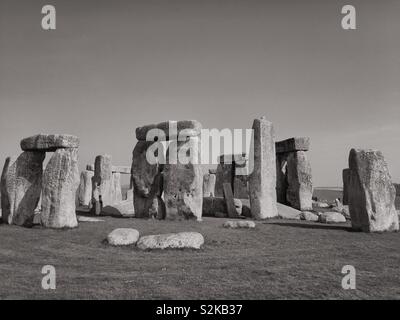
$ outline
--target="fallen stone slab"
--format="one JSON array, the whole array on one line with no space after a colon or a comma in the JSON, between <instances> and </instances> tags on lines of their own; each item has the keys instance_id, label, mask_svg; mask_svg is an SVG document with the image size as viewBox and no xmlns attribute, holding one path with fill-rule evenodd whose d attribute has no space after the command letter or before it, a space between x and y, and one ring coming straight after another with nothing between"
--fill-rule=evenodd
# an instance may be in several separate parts
<instances>
[{"instance_id":1,"label":"fallen stone slab","mask_svg":"<svg viewBox=\"0 0 400 320\"><path fill-rule=\"evenodd\" d=\"M308 211L305 211L301 212L301 220L316 222L319 221L319 215L315 213Z\"/></svg>"},{"instance_id":2,"label":"fallen stone slab","mask_svg":"<svg viewBox=\"0 0 400 320\"><path fill-rule=\"evenodd\" d=\"M32 151L53 152L58 149L73 148L79 148L79 138L75 136L66 134L39 134L34 136L23 139L20 144L22 150L27 151Z\"/></svg>"},{"instance_id":3,"label":"fallen stone slab","mask_svg":"<svg viewBox=\"0 0 400 320\"><path fill-rule=\"evenodd\" d=\"M245 221L226 221L223 225L224 228L233 228L231 229L245 228L249 229L251 228L255 228L256 225L254 221L247 221L243 220Z\"/></svg>"},{"instance_id":4,"label":"fallen stone slab","mask_svg":"<svg viewBox=\"0 0 400 320\"><path fill-rule=\"evenodd\" d=\"M346 222L346 218L341 214L337 212L322 212L319 217L319 221L322 223L328 223L326 224L333 223L342 223Z\"/></svg>"},{"instance_id":5,"label":"fallen stone slab","mask_svg":"<svg viewBox=\"0 0 400 320\"><path fill-rule=\"evenodd\" d=\"M135 229L129 228L119 228L114 230L107 236L107 240L110 245L116 246L120 246L131 245L136 244L139 238L139 233L140 232Z\"/></svg>"},{"instance_id":6,"label":"fallen stone slab","mask_svg":"<svg viewBox=\"0 0 400 320\"><path fill-rule=\"evenodd\" d=\"M295 137L276 142L275 146L276 150L276 153L286 153L300 151L308 151L309 149L310 143L310 139L307 137Z\"/></svg>"},{"instance_id":7,"label":"fallen stone slab","mask_svg":"<svg viewBox=\"0 0 400 320\"><path fill-rule=\"evenodd\" d=\"M136 128L136 136L137 140L142 141L154 141L177 140L177 139L184 129L184 135L187 137L191 137L200 136L202 127L201 123L195 120L188 120L174 121L170 120L156 124L152 124ZM157 137L153 137L149 140L147 139L147 135L149 131L154 129L158 129L159 135L156 131L152 131L157 134Z\"/></svg>"},{"instance_id":8,"label":"fallen stone slab","mask_svg":"<svg viewBox=\"0 0 400 320\"><path fill-rule=\"evenodd\" d=\"M77 216L78 223L79 222L104 222L104 220L96 218L89 217L83 216Z\"/></svg>"},{"instance_id":9,"label":"fallen stone slab","mask_svg":"<svg viewBox=\"0 0 400 320\"><path fill-rule=\"evenodd\" d=\"M134 201L128 200L121 202L117 204L109 205L102 208L101 213L100 215L105 216L109 216L121 218L130 218L135 216L135 212L133 202Z\"/></svg>"},{"instance_id":10,"label":"fallen stone slab","mask_svg":"<svg viewBox=\"0 0 400 320\"><path fill-rule=\"evenodd\" d=\"M280 216L282 219L299 220L301 219L301 211L295 209L291 207L278 203L277 204L279 218Z\"/></svg>"},{"instance_id":11,"label":"fallen stone slab","mask_svg":"<svg viewBox=\"0 0 400 320\"><path fill-rule=\"evenodd\" d=\"M155 235L144 236L140 238L137 244L137 247L142 250L165 249L182 249L186 248L195 249L200 249L204 242L204 237L200 233L196 232L181 232L179 233L175 233Z\"/></svg>"},{"instance_id":12,"label":"fallen stone slab","mask_svg":"<svg viewBox=\"0 0 400 320\"><path fill-rule=\"evenodd\" d=\"M223 197L203 197L203 204L202 208L204 217L223 217L227 216L227 210L225 200ZM238 199L234 198L234 202L237 214L240 216L251 217L250 203L249 199ZM217 215L218 212L221 215Z\"/></svg>"}]
</instances>

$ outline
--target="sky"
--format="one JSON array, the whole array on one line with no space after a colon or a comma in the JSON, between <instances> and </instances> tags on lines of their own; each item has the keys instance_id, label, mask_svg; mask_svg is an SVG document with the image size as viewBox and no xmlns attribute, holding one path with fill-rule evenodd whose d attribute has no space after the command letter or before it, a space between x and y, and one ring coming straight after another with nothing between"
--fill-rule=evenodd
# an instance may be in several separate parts
<instances>
[{"instance_id":1,"label":"sky","mask_svg":"<svg viewBox=\"0 0 400 320\"><path fill-rule=\"evenodd\" d=\"M265 115L274 124L277 141L298 135L311 138L310 158L315 186L342 186L341 172L347 165L349 150L354 147L379 149L383 152L394 182L400 182L400 16L400 0L372 1L296 0L108 0L0 0L0 166L8 156L21 153L19 145L20 139L39 133L67 133L79 136L81 143L79 152L81 169L93 162L96 155L107 153L113 155L113 165L130 165L132 151L136 143L135 127L167 120L197 119L206 128L250 129L254 119ZM357 30L341 29L341 7L350 3L356 8ZM42 7L48 3L56 7L56 30L41 29Z\"/></svg>"}]
</instances>

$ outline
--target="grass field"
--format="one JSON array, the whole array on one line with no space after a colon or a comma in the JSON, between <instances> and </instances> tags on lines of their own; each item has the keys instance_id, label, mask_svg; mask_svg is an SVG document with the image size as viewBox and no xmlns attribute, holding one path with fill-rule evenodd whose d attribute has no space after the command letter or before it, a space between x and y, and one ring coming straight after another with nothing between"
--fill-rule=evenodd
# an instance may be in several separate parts
<instances>
[{"instance_id":1,"label":"grass field","mask_svg":"<svg viewBox=\"0 0 400 320\"><path fill-rule=\"evenodd\" d=\"M351 232L348 225L325 225L300 221L274 220L258 222L255 230L237 230L225 229L220 226L226 219L206 218L200 223L192 221L175 222L132 219L120 219L105 217L105 222L91 223L81 223L75 230L53 230L37 227L30 229L0 224L0 299L21 298L43 299L47 298L92 299L310 299L353 299L376 298L400 298L400 233L371 234ZM188 250L143 252L133 247L110 247L103 241L109 232L118 227L130 227L138 229L142 235L181 231L198 231L204 235L205 243L201 251ZM57 273L57 289L52 292L41 289L41 267L48 264L55 265ZM345 290L341 288L342 266L352 264L357 270L357 290Z\"/></svg>"}]
</instances>

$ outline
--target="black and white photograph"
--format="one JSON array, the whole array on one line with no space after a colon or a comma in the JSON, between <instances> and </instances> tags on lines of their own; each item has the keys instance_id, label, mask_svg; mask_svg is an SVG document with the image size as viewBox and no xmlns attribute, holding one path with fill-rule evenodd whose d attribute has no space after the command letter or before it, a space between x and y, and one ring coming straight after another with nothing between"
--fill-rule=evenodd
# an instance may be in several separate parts
<instances>
[{"instance_id":1,"label":"black and white photograph","mask_svg":"<svg viewBox=\"0 0 400 320\"><path fill-rule=\"evenodd\" d=\"M0 0L0 164L1 168L0 253L0 300L129 300L149 317L202 318L223 316L236 319L249 312L252 300L263 311L272 300L400 300L400 0Z\"/></svg>"}]
</instances>

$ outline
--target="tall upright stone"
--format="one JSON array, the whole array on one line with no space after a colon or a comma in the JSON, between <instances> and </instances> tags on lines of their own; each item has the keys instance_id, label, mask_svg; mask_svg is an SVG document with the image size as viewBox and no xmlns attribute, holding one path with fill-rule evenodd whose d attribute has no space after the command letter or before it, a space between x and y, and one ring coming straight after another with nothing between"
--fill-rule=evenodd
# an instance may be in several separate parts
<instances>
[{"instance_id":1,"label":"tall upright stone","mask_svg":"<svg viewBox=\"0 0 400 320\"><path fill-rule=\"evenodd\" d=\"M161 143L149 141L138 141L133 151L132 159L131 180L134 192L133 200L135 212L135 216L141 218L148 218L155 217L159 219L165 217L165 210L163 201L161 197L162 193L162 176L161 172L163 167L156 159L153 163L147 159L147 153L150 148L158 146L154 154L155 158L158 159L158 152L163 153L163 146Z\"/></svg>"},{"instance_id":2,"label":"tall upright stone","mask_svg":"<svg viewBox=\"0 0 400 320\"><path fill-rule=\"evenodd\" d=\"M10 224L14 224L22 226L31 226L33 222L34 213L40 198L42 181L43 167L43 162L46 154L42 152L23 152L18 158L7 158L3 170L1 180L1 196L2 218L3 222Z\"/></svg>"},{"instance_id":3,"label":"tall upright stone","mask_svg":"<svg viewBox=\"0 0 400 320\"><path fill-rule=\"evenodd\" d=\"M203 196L206 197L214 197L215 195L215 189L216 179L216 175L209 172L203 175Z\"/></svg>"},{"instance_id":4,"label":"tall upright stone","mask_svg":"<svg viewBox=\"0 0 400 320\"><path fill-rule=\"evenodd\" d=\"M249 159L250 163L249 190L252 216L257 219L264 219L278 216L276 200L276 171L275 136L273 124L264 117L254 120L253 127L254 132L250 155Z\"/></svg>"},{"instance_id":5,"label":"tall upright stone","mask_svg":"<svg viewBox=\"0 0 400 320\"><path fill-rule=\"evenodd\" d=\"M77 188L79 184L78 151L76 147L56 150L48 163L44 172L43 179L42 204L41 222L43 226L50 228L72 228L78 225L76 216L75 197Z\"/></svg>"},{"instance_id":6,"label":"tall upright stone","mask_svg":"<svg viewBox=\"0 0 400 320\"><path fill-rule=\"evenodd\" d=\"M396 191L391 179L387 165L381 152L376 150L351 149L349 157L349 161L350 177L348 187L348 196L351 221L353 229L368 232L395 231L399 230L399 219L395 207L395 203Z\"/></svg>"},{"instance_id":7,"label":"tall upright stone","mask_svg":"<svg viewBox=\"0 0 400 320\"><path fill-rule=\"evenodd\" d=\"M200 154L200 137L191 137L184 141L173 141L169 146L167 154L167 160L163 174L164 178L163 190L166 209L166 219L172 220L191 219L197 219L199 222L202 218L203 188L203 178L201 165L199 164Z\"/></svg>"},{"instance_id":8,"label":"tall upright stone","mask_svg":"<svg viewBox=\"0 0 400 320\"><path fill-rule=\"evenodd\" d=\"M343 194L342 198L343 202L343 205L348 205L348 187L350 179L350 169L347 168L342 171L343 189Z\"/></svg>"},{"instance_id":9,"label":"tall upright stone","mask_svg":"<svg viewBox=\"0 0 400 320\"><path fill-rule=\"evenodd\" d=\"M79 188L78 189L78 202L79 206L90 206L90 205L92 198L92 180L94 175L94 171L85 170L81 172Z\"/></svg>"},{"instance_id":10,"label":"tall upright stone","mask_svg":"<svg viewBox=\"0 0 400 320\"><path fill-rule=\"evenodd\" d=\"M312 209L312 195L313 191L312 182L311 166L309 162L305 151L298 151L296 152L289 153L287 160L287 166L288 186L286 194L286 199L290 206L296 209L304 211Z\"/></svg>"},{"instance_id":11,"label":"tall upright stone","mask_svg":"<svg viewBox=\"0 0 400 320\"><path fill-rule=\"evenodd\" d=\"M96 157L95 162L95 168L94 175L92 180L93 184L93 190L97 189L98 192L93 194L94 201L99 201L99 197L100 195L104 206L110 205L114 204L113 193L114 186L112 172L112 157L106 154L104 155L100 155Z\"/></svg>"}]
</instances>

